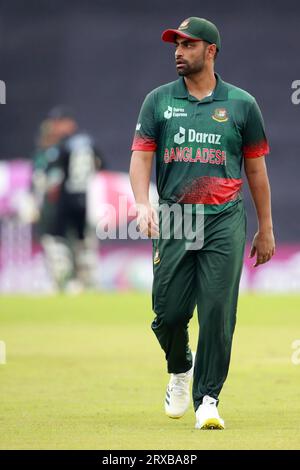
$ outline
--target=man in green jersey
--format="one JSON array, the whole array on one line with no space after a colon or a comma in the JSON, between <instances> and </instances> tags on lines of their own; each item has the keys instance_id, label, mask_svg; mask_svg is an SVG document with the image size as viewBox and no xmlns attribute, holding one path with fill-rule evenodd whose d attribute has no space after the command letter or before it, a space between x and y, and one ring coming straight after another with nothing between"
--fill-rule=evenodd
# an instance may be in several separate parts
<instances>
[{"instance_id":1,"label":"man in green jersey","mask_svg":"<svg viewBox=\"0 0 300 470\"><path fill-rule=\"evenodd\" d=\"M193 374L193 400L196 413L196 429L224 429L224 423L218 412L219 395L228 373L233 335L236 319L238 292L243 260L246 232L246 218L242 196L241 168L243 164L257 213L258 229L253 240L250 257L256 256L255 267L270 260L275 250L271 212L270 191L264 156L269 152L262 115L254 97L245 91L222 80L214 70L215 59L221 48L220 34L214 24L202 18L192 17L183 21L178 29L170 29L163 32L162 39L175 44L175 59L179 79L155 89L147 95L141 109L133 142L130 175L138 210L139 230L153 239L153 266L154 274L152 302L156 317L152 324L152 328L166 356L168 371L171 375L165 398L165 413L174 419L183 416L189 405L189 384ZM149 201L148 192L153 158L155 153L157 183L160 207L177 208L190 214L193 239L190 230L178 237L178 224L175 220L175 211L169 211L170 231L168 236L163 236L164 224L164 210L159 210L159 222ZM200 331L195 361L189 347L188 324L196 305ZM202 221L202 238L197 236L197 229L193 232L198 220ZM181 224L186 224L184 215Z\"/></svg>"}]
</instances>

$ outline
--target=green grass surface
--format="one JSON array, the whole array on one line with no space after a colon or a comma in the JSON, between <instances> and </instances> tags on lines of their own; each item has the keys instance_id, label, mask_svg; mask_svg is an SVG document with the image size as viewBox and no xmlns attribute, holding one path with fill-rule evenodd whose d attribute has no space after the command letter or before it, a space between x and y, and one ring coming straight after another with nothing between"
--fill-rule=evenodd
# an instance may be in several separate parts
<instances>
[{"instance_id":1,"label":"green grass surface","mask_svg":"<svg viewBox=\"0 0 300 470\"><path fill-rule=\"evenodd\" d=\"M230 373L221 395L220 412L227 425L226 431L200 431L194 429L194 414L192 408L181 420L171 420L164 415L163 406L165 389L168 379L162 352L150 328L152 317L150 296L141 294L105 294L74 297L59 296L46 298L4 297L0 300L0 340L5 341L7 349L7 364L0 367L0 449L287 449L300 449L300 366L291 364L292 342L300 337L300 296L241 296ZM196 347L197 323L195 316L191 324L191 346Z\"/></svg>"}]
</instances>

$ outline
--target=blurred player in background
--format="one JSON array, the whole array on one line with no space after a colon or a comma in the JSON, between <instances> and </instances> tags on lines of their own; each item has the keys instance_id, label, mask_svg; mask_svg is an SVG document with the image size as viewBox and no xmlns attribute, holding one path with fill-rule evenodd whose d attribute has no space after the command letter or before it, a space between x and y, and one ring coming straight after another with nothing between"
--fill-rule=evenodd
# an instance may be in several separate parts
<instances>
[{"instance_id":1,"label":"blurred player in background","mask_svg":"<svg viewBox=\"0 0 300 470\"><path fill-rule=\"evenodd\" d=\"M103 159L92 138L86 133L80 131L72 111L65 107L59 106L50 111L46 120L41 124L38 146L34 156L34 165L33 186L37 201L40 207L39 230L48 265L58 289L62 290L79 291L83 288L93 287L95 270L97 241L93 230L88 226L86 217L87 207L86 199L89 182L92 176L103 168Z\"/></svg>"}]
</instances>

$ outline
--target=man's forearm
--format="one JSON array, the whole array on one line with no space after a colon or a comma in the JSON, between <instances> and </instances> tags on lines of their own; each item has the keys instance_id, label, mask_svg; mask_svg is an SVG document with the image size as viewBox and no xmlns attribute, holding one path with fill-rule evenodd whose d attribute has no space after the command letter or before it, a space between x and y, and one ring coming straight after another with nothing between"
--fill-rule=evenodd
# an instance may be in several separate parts
<instances>
[{"instance_id":1,"label":"man's forearm","mask_svg":"<svg viewBox=\"0 0 300 470\"><path fill-rule=\"evenodd\" d=\"M130 171L130 180L132 188L135 198L137 204L145 204L149 203L149 189L151 174L153 156L153 152L134 151L131 158Z\"/></svg>"},{"instance_id":2,"label":"man's forearm","mask_svg":"<svg viewBox=\"0 0 300 470\"><path fill-rule=\"evenodd\" d=\"M256 260L252 267L256 267L269 261L275 253L275 241L273 233L273 227L271 209L271 193L264 156L258 158L245 158L244 164L249 186L255 206L258 220L258 231L254 236L249 257L252 258L256 255Z\"/></svg>"},{"instance_id":3,"label":"man's forearm","mask_svg":"<svg viewBox=\"0 0 300 470\"><path fill-rule=\"evenodd\" d=\"M256 210L258 221L258 228L259 232L273 229L272 217L271 208L271 194L269 182L267 172L265 167L255 171L248 171L247 176L249 186Z\"/></svg>"}]
</instances>

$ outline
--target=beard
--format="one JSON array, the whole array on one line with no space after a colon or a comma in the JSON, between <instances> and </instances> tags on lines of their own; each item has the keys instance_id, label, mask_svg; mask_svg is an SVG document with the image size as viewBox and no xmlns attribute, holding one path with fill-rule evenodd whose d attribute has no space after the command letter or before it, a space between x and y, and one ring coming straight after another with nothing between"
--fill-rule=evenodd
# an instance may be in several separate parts
<instances>
[{"instance_id":1,"label":"beard","mask_svg":"<svg viewBox=\"0 0 300 470\"><path fill-rule=\"evenodd\" d=\"M204 62L204 57L203 57L196 62L191 64L185 61L180 61L180 67L177 66L177 64L176 64L177 72L179 76L188 76L196 74L202 72L204 68L205 63Z\"/></svg>"}]
</instances>

